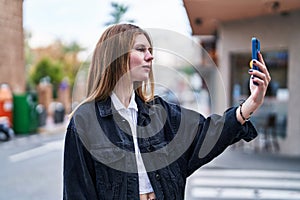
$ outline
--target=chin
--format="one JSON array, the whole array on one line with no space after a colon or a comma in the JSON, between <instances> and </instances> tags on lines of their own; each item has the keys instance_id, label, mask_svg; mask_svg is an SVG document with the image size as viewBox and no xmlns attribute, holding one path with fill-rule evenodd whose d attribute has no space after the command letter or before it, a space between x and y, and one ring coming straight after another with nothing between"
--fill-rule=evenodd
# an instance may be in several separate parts
<instances>
[{"instance_id":1,"label":"chin","mask_svg":"<svg viewBox=\"0 0 300 200\"><path fill-rule=\"evenodd\" d=\"M140 82L147 81L149 79L149 75L144 75L146 76L141 76L134 78L135 83L136 82Z\"/></svg>"}]
</instances>

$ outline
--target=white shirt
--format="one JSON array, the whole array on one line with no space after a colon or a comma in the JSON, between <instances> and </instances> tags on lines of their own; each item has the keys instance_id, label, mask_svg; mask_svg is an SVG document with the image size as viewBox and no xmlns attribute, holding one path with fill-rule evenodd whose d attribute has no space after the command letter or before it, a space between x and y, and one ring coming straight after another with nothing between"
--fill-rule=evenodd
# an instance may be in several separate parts
<instances>
[{"instance_id":1,"label":"white shirt","mask_svg":"<svg viewBox=\"0 0 300 200\"><path fill-rule=\"evenodd\" d=\"M112 102L115 108L119 113L122 117L123 117L129 122L131 129L133 137L134 146L137 164L138 173L139 179L139 190L140 194L144 194L148 193L153 192L153 188L152 187L146 170L144 165L140 151L138 145L136 129L137 125L137 114L138 110L137 105L135 101L135 93L132 94L128 108L125 107L114 92L112 92L111 97Z\"/></svg>"}]
</instances>

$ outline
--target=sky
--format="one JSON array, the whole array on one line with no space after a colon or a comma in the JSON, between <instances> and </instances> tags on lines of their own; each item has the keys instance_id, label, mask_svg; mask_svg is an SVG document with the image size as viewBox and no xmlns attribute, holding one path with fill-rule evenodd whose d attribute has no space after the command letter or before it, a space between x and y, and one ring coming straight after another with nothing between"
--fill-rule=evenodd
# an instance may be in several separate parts
<instances>
[{"instance_id":1,"label":"sky","mask_svg":"<svg viewBox=\"0 0 300 200\"><path fill-rule=\"evenodd\" d=\"M124 4L129 6L125 19L133 19L137 25L143 28L155 28L171 30L187 36L191 34L191 30L187 15L182 0L74 0L24 0L23 7L23 25L26 31L30 32L32 36L29 43L31 47L47 46L57 39L59 39L64 42L69 43L73 41L77 42L88 51L92 51L101 34L106 28L104 24L111 20L110 13L113 9L110 5L112 1Z\"/></svg>"}]
</instances>

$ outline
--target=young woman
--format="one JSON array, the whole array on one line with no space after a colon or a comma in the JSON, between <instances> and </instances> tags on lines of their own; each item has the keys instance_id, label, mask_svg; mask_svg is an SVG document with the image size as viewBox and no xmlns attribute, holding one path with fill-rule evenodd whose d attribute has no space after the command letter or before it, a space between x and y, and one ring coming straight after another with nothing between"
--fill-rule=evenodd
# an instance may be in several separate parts
<instances>
[{"instance_id":1,"label":"young woman","mask_svg":"<svg viewBox=\"0 0 300 200\"><path fill-rule=\"evenodd\" d=\"M263 102L267 87L271 79L261 54L259 54L259 60L252 61L261 71L249 70L252 80L250 84L251 95L238 107L233 107L226 110L223 116L215 115L205 118L201 114L167 102L158 96L154 96L154 83L152 71L152 45L149 35L139 27L129 24L118 24L110 27L103 33L95 49L89 73L87 98L73 113L72 118L68 127L65 140L63 193L64 199L113 199L117 200L184 199L184 193L186 180L193 172L219 155L230 145L242 139L249 141L256 137L257 132L248 119L253 112L258 109Z\"/></svg>"}]
</instances>

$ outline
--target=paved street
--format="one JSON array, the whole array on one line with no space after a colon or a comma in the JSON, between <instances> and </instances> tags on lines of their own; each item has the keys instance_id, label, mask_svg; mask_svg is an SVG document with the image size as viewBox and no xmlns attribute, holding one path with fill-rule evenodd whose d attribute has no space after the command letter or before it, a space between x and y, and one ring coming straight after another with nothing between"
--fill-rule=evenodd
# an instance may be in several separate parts
<instances>
[{"instance_id":1,"label":"paved street","mask_svg":"<svg viewBox=\"0 0 300 200\"><path fill-rule=\"evenodd\" d=\"M300 159L283 157L262 153L256 154L244 152L240 149L228 149L219 157L193 174L188 180L186 195L187 200L274 200L291 200L300 199ZM0 143L0 156L1 160L0 183L0 199L19 200L48 200L61 199L62 189L62 153L64 138L64 131L60 130L49 134L35 134L27 136L19 136L11 141Z\"/></svg>"},{"instance_id":2,"label":"paved street","mask_svg":"<svg viewBox=\"0 0 300 200\"><path fill-rule=\"evenodd\" d=\"M15 138L11 141L3 143L0 143L0 156L1 160L0 181L0 199L7 200L50 200L61 199L62 187L62 160L63 136L62 132L57 134L36 134L28 136Z\"/></svg>"},{"instance_id":3,"label":"paved street","mask_svg":"<svg viewBox=\"0 0 300 200\"><path fill-rule=\"evenodd\" d=\"M261 153L257 154L241 152L239 148L235 150L229 149L224 152L224 154L217 158L211 163L199 170L190 177L188 181L188 185L186 193L186 198L189 200L269 200L300 200L300 159L283 157Z\"/></svg>"},{"instance_id":4,"label":"paved street","mask_svg":"<svg viewBox=\"0 0 300 200\"><path fill-rule=\"evenodd\" d=\"M235 169L234 169L210 169L203 169L198 171L190 178L188 186L187 195L187 200L194 200L198 199L205 200L240 200L251 199L256 200L261 199L284 200L300 199L300 172L299 172L268 170Z\"/></svg>"}]
</instances>

